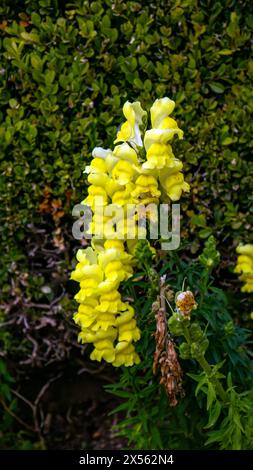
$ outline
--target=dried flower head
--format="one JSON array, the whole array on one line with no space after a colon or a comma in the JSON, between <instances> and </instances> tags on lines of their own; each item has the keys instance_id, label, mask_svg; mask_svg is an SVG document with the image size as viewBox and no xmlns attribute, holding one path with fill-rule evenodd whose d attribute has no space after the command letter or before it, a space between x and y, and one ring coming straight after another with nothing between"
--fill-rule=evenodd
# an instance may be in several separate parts
<instances>
[{"instance_id":1,"label":"dried flower head","mask_svg":"<svg viewBox=\"0 0 253 470\"><path fill-rule=\"evenodd\" d=\"M176 305L178 312L184 316L185 318L190 319L190 315L193 309L195 309L197 306L193 293L190 291L186 291L179 293L176 299Z\"/></svg>"},{"instance_id":2,"label":"dried flower head","mask_svg":"<svg viewBox=\"0 0 253 470\"><path fill-rule=\"evenodd\" d=\"M156 323L156 330L155 334L156 348L154 355L153 368L153 373L155 374L160 370L160 384L164 385L169 401L170 406L172 407L176 406L178 402L177 397L179 395L183 396L182 379L183 375L182 370L178 361L177 356L173 342L169 335L167 328L167 323L165 305L165 293L168 286L165 285L165 278L160 278L160 295L155 303L153 303L152 310L155 315Z\"/></svg>"},{"instance_id":3,"label":"dried flower head","mask_svg":"<svg viewBox=\"0 0 253 470\"><path fill-rule=\"evenodd\" d=\"M175 407L178 402L177 396L179 395L183 396L184 392L182 387L182 383L183 373L180 365L178 361L177 356L174 345L172 340L168 339L166 346L166 350L162 354L159 361L161 376L160 383L164 385L167 394L169 399L170 406Z\"/></svg>"}]
</instances>

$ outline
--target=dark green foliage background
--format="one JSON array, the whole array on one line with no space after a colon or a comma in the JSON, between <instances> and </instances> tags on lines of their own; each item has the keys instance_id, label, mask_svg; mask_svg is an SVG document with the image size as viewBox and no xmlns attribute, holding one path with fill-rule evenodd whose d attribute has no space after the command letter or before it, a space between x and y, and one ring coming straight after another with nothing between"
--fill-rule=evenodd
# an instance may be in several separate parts
<instances>
[{"instance_id":1,"label":"dark green foliage background","mask_svg":"<svg viewBox=\"0 0 253 470\"><path fill-rule=\"evenodd\" d=\"M191 185L190 195L182 197L183 221L182 233L189 256L195 257L202 250L203 240L213 233L216 238L221 255L221 262L216 273L216 282L228 290L231 302L229 308L234 318L241 309L240 318L248 318L247 296L241 294L236 299L231 290L239 292L240 284L232 272L235 261L235 248L239 241L252 242L252 181L253 167L251 155L253 130L253 65L252 50L253 10L251 1L226 0L222 1L173 0L145 1L101 1L13 0L0 3L0 178L1 254L3 265L0 274L3 305L17 305L21 312L24 307L35 323L40 318L41 310L27 306L27 298L30 303L42 302L50 305L58 295L58 284L68 287L61 298L59 314L61 320L67 316L69 321L63 321L63 329L72 329L71 320L73 288L66 283L71 266L73 242L71 238L71 207L81 200L86 188L82 172L94 146L109 147L122 120L122 105L127 100L140 100L144 107L149 107L156 98L168 96L176 101L175 116L185 134L183 141L174 142L175 155L184 161L186 179ZM50 244L57 233L63 235L64 250L55 247L57 261L54 267L54 277L50 277L50 269L41 272L31 269L27 247L31 231L46 224ZM0 336L3 346L14 362L25 358L30 345L25 336L13 339L8 328L1 330ZM60 201L64 216L58 219L41 212L40 205L45 198L45 188L50 189L52 198ZM52 293L47 293L43 286L52 282ZM241 299L246 306L238 310ZM9 321L2 312L1 321Z\"/></svg>"},{"instance_id":2,"label":"dark green foliage background","mask_svg":"<svg viewBox=\"0 0 253 470\"><path fill-rule=\"evenodd\" d=\"M0 129L1 163L1 208L5 240L14 234L21 240L24 224L36 220L38 207L44 186L50 186L55 197L60 197L64 203L66 189L74 189L73 202L79 200L83 185L82 170L95 145L109 146L122 119L121 107L126 100L138 99L148 107L155 98L168 95L177 102L175 114L185 133L184 141L175 146L175 153L186 162L185 171L193 191L184 206L191 206L191 225L199 228L201 237L206 237L212 230L220 240L249 240L252 223L252 187L250 175L252 171L251 153L253 126L250 114L253 109L252 79L253 75L252 43L253 13L250 2L232 0L223 2L193 1L124 2L120 1L81 1L67 2L63 8L56 0L42 0L22 2L7 2L0 10L9 27L1 31L1 73L0 78L1 100ZM29 26L20 26L23 11L28 15Z\"/></svg>"}]
</instances>

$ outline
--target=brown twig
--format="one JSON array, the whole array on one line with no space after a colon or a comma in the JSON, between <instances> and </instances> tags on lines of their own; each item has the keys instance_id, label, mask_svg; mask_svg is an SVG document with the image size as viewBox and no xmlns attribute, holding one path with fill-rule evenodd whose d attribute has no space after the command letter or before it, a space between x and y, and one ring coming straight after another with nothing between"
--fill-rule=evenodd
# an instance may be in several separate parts
<instances>
[{"instance_id":1,"label":"brown twig","mask_svg":"<svg viewBox=\"0 0 253 470\"><path fill-rule=\"evenodd\" d=\"M63 375L63 373L59 373L57 376L50 379L49 380L41 389L36 398L34 404L35 407L37 407L42 397L51 384L58 379Z\"/></svg>"},{"instance_id":2,"label":"brown twig","mask_svg":"<svg viewBox=\"0 0 253 470\"><path fill-rule=\"evenodd\" d=\"M28 430L34 432L34 430L31 426L26 423L20 418L11 410L10 409L6 404L4 400L0 396L0 402L2 405L5 411L24 427Z\"/></svg>"},{"instance_id":3,"label":"brown twig","mask_svg":"<svg viewBox=\"0 0 253 470\"><path fill-rule=\"evenodd\" d=\"M25 403L33 410L34 408L34 404L30 402L30 401L18 392L16 390L12 389L11 388L11 392Z\"/></svg>"}]
</instances>

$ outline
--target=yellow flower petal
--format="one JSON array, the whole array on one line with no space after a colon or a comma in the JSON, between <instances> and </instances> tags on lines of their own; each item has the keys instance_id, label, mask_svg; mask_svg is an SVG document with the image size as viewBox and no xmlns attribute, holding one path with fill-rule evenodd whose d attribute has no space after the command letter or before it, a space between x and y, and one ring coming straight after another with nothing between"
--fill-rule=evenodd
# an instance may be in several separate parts
<instances>
[{"instance_id":1,"label":"yellow flower petal","mask_svg":"<svg viewBox=\"0 0 253 470\"><path fill-rule=\"evenodd\" d=\"M171 140L172 140L175 135L178 135L179 139L183 139L183 132L181 129L177 128L166 129L152 128L154 129L147 130L144 137L144 145L146 150L148 151L152 144L156 143L165 144Z\"/></svg>"},{"instance_id":2,"label":"yellow flower petal","mask_svg":"<svg viewBox=\"0 0 253 470\"><path fill-rule=\"evenodd\" d=\"M175 102L167 97L163 97L165 98L155 100L155 102L154 103L150 109L151 119L151 123L153 128L157 128L166 117L172 113L175 107Z\"/></svg>"},{"instance_id":3,"label":"yellow flower petal","mask_svg":"<svg viewBox=\"0 0 253 470\"><path fill-rule=\"evenodd\" d=\"M239 245L236 249L237 253L242 254L248 255L253 257L253 244L248 244L244 245Z\"/></svg>"},{"instance_id":4,"label":"yellow flower petal","mask_svg":"<svg viewBox=\"0 0 253 470\"><path fill-rule=\"evenodd\" d=\"M133 143L139 146L142 146L141 134L140 130L140 126L144 117L147 113L142 108L140 102L136 102L130 103L128 100L123 107L123 113L127 121L124 123L122 125L119 132L117 133L117 137L114 142L115 143L120 142L124 142L128 141Z\"/></svg>"},{"instance_id":5,"label":"yellow flower petal","mask_svg":"<svg viewBox=\"0 0 253 470\"><path fill-rule=\"evenodd\" d=\"M115 165L118 160L123 160L133 164L138 165L138 159L136 151L128 144L126 143L122 143L124 144L118 145L116 146L113 152L113 154L116 158L117 159L115 163Z\"/></svg>"},{"instance_id":6,"label":"yellow flower petal","mask_svg":"<svg viewBox=\"0 0 253 470\"><path fill-rule=\"evenodd\" d=\"M120 185L124 185L132 181L133 176L135 173L134 167L127 161L118 161L114 167L112 171L112 176Z\"/></svg>"},{"instance_id":7,"label":"yellow flower petal","mask_svg":"<svg viewBox=\"0 0 253 470\"><path fill-rule=\"evenodd\" d=\"M178 172L177 173L169 175L170 176L160 177L160 179L161 183L166 193L170 198L173 201L179 200L183 191L189 192L190 188L189 184L184 181L184 177L182 173Z\"/></svg>"}]
</instances>

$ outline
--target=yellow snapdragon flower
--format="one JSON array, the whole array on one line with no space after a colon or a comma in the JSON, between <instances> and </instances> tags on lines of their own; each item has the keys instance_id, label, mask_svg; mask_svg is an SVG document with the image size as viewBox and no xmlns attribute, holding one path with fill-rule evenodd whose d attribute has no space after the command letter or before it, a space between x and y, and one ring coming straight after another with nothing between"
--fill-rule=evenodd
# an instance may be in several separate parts
<instances>
[{"instance_id":1,"label":"yellow snapdragon flower","mask_svg":"<svg viewBox=\"0 0 253 470\"><path fill-rule=\"evenodd\" d=\"M122 305L121 296L119 292L115 289L107 294L101 295L99 299L99 304L95 307L97 307L96 310L103 313L108 312L115 314L121 309Z\"/></svg>"},{"instance_id":2,"label":"yellow snapdragon flower","mask_svg":"<svg viewBox=\"0 0 253 470\"><path fill-rule=\"evenodd\" d=\"M174 155L173 154L171 146L169 145L164 144L160 143L153 143L149 148L147 152L147 161L146 161L142 164L142 168L145 170L152 170L157 169L159 170L164 168L167 167L167 168L173 166Z\"/></svg>"},{"instance_id":3,"label":"yellow snapdragon flower","mask_svg":"<svg viewBox=\"0 0 253 470\"><path fill-rule=\"evenodd\" d=\"M131 163L127 161L119 160L115 165L112 171L112 175L113 179L121 185L121 186L127 184L131 182L136 171Z\"/></svg>"},{"instance_id":4,"label":"yellow snapdragon flower","mask_svg":"<svg viewBox=\"0 0 253 470\"><path fill-rule=\"evenodd\" d=\"M156 202L159 197L160 197L161 193L161 192L158 188L158 183L157 179L153 176L149 175L140 175L136 180L135 185L136 185L134 190L132 193L133 198L134 196L135 202L139 202L147 204L151 202ZM143 201L145 200L146 202Z\"/></svg>"},{"instance_id":5,"label":"yellow snapdragon flower","mask_svg":"<svg viewBox=\"0 0 253 470\"><path fill-rule=\"evenodd\" d=\"M176 134L181 140L183 137L183 132L177 125L176 121L168 116L174 109L175 105L174 101L170 100L170 99L166 97L161 99L156 100L150 110L151 118L152 129L146 131L144 138L144 145L147 152L153 143L158 143L163 144L167 144Z\"/></svg>"},{"instance_id":6,"label":"yellow snapdragon flower","mask_svg":"<svg viewBox=\"0 0 253 470\"><path fill-rule=\"evenodd\" d=\"M123 186L122 185L120 190L115 192L112 197L112 202L113 204L117 204L121 206L127 206L125 205L134 203L134 200L132 196L132 193L135 187L136 186L132 183L128 183Z\"/></svg>"},{"instance_id":7,"label":"yellow snapdragon flower","mask_svg":"<svg viewBox=\"0 0 253 470\"><path fill-rule=\"evenodd\" d=\"M127 161L137 166L138 166L138 156L134 148L132 148L127 142L124 143L116 146L113 151L113 156L118 160L116 161L120 160Z\"/></svg>"},{"instance_id":8,"label":"yellow snapdragon flower","mask_svg":"<svg viewBox=\"0 0 253 470\"><path fill-rule=\"evenodd\" d=\"M163 122L174 110L175 106L175 102L167 97L163 97L165 98L155 100L155 101L150 109L151 121L151 126L155 128L159 128Z\"/></svg>"},{"instance_id":9,"label":"yellow snapdragon flower","mask_svg":"<svg viewBox=\"0 0 253 470\"><path fill-rule=\"evenodd\" d=\"M242 273L239 278L244 284L242 288L241 287L242 292L253 292L253 244L247 244L245 245L239 245L236 250L239 255L237 260L237 264L234 270L235 273Z\"/></svg>"},{"instance_id":10,"label":"yellow snapdragon flower","mask_svg":"<svg viewBox=\"0 0 253 470\"><path fill-rule=\"evenodd\" d=\"M103 359L109 362L113 362L115 359L115 353L114 342L117 336L117 332L115 328L111 327L105 331L101 330L94 332L86 332L82 331L79 335L82 342L89 343L93 343L94 349L91 354L90 359L100 361Z\"/></svg>"},{"instance_id":11,"label":"yellow snapdragon flower","mask_svg":"<svg viewBox=\"0 0 253 470\"><path fill-rule=\"evenodd\" d=\"M134 310L129 304L125 303L126 310L124 311L117 317L116 321L116 325L118 328L119 333L118 340L119 342L124 341L128 342L137 341L140 339L140 331L138 327L137 326L136 321L134 318Z\"/></svg>"},{"instance_id":12,"label":"yellow snapdragon flower","mask_svg":"<svg viewBox=\"0 0 253 470\"><path fill-rule=\"evenodd\" d=\"M78 312L74 314L74 320L82 329L90 327L95 321L96 320L96 316L94 316L94 310L97 306L99 301L95 298L90 297L83 303L79 305Z\"/></svg>"},{"instance_id":13,"label":"yellow snapdragon flower","mask_svg":"<svg viewBox=\"0 0 253 470\"><path fill-rule=\"evenodd\" d=\"M140 102L131 103L127 101L123 107L123 113L126 119L126 122L122 124L120 130L117 134L117 138L115 139L114 143L123 142L130 142L138 146L142 146L142 142L140 126L141 126L143 119L147 113L142 108Z\"/></svg>"},{"instance_id":14,"label":"yellow snapdragon flower","mask_svg":"<svg viewBox=\"0 0 253 470\"><path fill-rule=\"evenodd\" d=\"M160 180L162 187L165 191L166 195L173 201L175 201L179 200L183 191L188 192L189 192L190 188L189 184L188 183L184 181L184 177L182 173L181 172L174 169L160 176Z\"/></svg>"},{"instance_id":15,"label":"yellow snapdragon flower","mask_svg":"<svg viewBox=\"0 0 253 470\"><path fill-rule=\"evenodd\" d=\"M135 351L134 345L130 343L130 344L126 341L122 341L117 344L115 348L115 358L113 363L112 364L116 367L122 366L123 365L127 367L140 363L140 359L138 355Z\"/></svg>"},{"instance_id":16,"label":"yellow snapdragon flower","mask_svg":"<svg viewBox=\"0 0 253 470\"><path fill-rule=\"evenodd\" d=\"M93 159L95 158L99 158L105 161L106 169L109 173L117 161L117 159L113 154L111 149L104 149L101 147L95 147L92 153ZM84 172L90 171L89 170L90 166L86 166L85 170Z\"/></svg>"}]
</instances>

